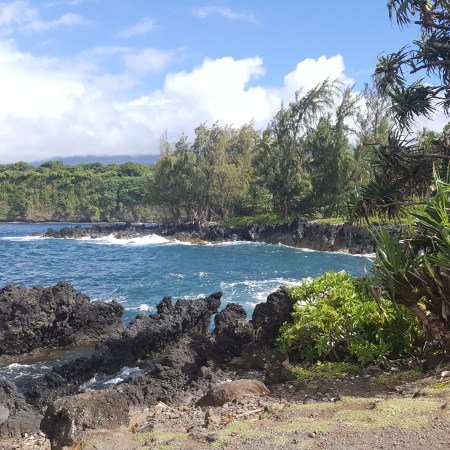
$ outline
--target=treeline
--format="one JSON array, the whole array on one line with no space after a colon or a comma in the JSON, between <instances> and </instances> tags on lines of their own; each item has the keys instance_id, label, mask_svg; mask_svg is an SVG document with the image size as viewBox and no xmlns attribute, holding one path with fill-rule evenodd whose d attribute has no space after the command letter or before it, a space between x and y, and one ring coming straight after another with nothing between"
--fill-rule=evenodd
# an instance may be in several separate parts
<instances>
[{"instance_id":1,"label":"treeline","mask_svg":"<svg viewBox=\"0 0 450 450\"><path fill-rule=\"evenodd\" d=\"M184 134L177 142L169 142L165 135L161 140L161 155L156 165L149 199L162 207L166 215L174 220L205 221L223 220L235 216L252 216L273 215L284 219L298 215L327 218L339 215L349 216L349 200L353 200L378 176L380 163L377 147L388 144L393 123L389 100L376 89L368 86L359 94L335 81L326 80L307 93L297 92L293 101L279 110L264 131L256 130L252 123L236 128L214 124L210 126L203 124L195 129L195 139L190 143ZM418 141L423 143L423 151L433 151L433 143L438 135L424 130ZM426 173L431 182L432 169ZM414 193L421 195L420 189Z\"/></svg>"},{"instance_id":2,"label":"treeline","mask_svg":"<svg viewBox=\"0 0 450 450\"><path fill-rule=\"evenodd\" d=\"M152 167L134 163L104 165L99 163L83 164L71 166L58 162L50 162L34 167L22 162L0 166L0 220L28 220L32 221L43 220L68 221L142 221L154 218L154 207L146 206L147 187L152 177Z\"/></svg>"}]
</instances>

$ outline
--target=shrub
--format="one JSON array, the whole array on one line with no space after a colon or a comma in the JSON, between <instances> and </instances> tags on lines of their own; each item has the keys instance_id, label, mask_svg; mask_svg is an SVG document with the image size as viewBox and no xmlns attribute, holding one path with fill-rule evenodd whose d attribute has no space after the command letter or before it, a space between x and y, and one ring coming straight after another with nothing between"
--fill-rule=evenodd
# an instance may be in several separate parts
<instances>
[{"instance_id":1,"label":"shrub","mask_svg":"<svg viewBox=\"0 0 450 450\"><path fill-rule=\"evenodd\" d=\"M422 342L417 320L406 308L382 300L378 303L371 298L364 298L357 287L358 279L353 278L346 272L327 272L322 276L291 290L291 297L297 301L293 314L293 322L284 324L281 329L277 342L281 350L301 361L311 362L320 361L354 361L364 365L373 362L387 365L390 359L399 358L418 351Z\"/></svg>"}]
</instances>

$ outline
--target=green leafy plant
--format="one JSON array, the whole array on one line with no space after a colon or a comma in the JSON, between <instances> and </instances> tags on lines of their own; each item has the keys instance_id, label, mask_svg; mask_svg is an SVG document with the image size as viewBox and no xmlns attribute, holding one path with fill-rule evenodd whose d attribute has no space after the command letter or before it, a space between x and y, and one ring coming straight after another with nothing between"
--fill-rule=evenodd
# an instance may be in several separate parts
<instances>
[{"instance_id":1,"label":"green leafy plant","mask_svg":"<svg viewBox=\"0 0 450 450\"><path fill-rule=\"evenodd\" d=\"M291 290L291 296L297 301L293 314L293 322L284 324L277 342L282 351L304 362L329 361L354 361L364 365L373 362L387 365L390 359L397 358L416 352L422 343L417 319L407 309L382 300L377 303L373 298L361 295L358 279L353 278L346 272L327 272L322 276Z\"/></svg>"},{"instance_id":2,"label":"green leafy plant","mask_svg":"<svg viewBox=\"0 0 450 450\"><path fill-rule=\"evenodd\" d=\"M402 241L401 237L390 235L381 229L377 234L377 255L371 271L373 275L364 281L378 300L382 295L396 304L404 305L419 318L423 332L428 340L437 342L444 348L450 348L450 210L450 177L445 181L439 178L435 169L435 196L427 200L425 209L421 212L413 213L414 219L412 234L409 238Z\"/></svg>"}]
</instances>

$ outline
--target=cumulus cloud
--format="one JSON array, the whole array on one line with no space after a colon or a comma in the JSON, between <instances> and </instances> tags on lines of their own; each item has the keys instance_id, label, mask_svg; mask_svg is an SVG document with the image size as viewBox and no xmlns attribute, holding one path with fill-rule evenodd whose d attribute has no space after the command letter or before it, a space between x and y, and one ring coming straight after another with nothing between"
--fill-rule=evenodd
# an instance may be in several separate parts
<instances>
[{"instance_id":1,"label":"cumulus cloud","mask_svg":"<svg viewBox=\"0 0 450 450\"><path fill-rule=\"evenodd\" d=\"M135 24L130 27L122 29L119 33L118 36L125 39L148 34L156 30L157 26L154 20L150 18L143 18L139 22Z\"/></svg>"},{"instance_id":2,"label":"cumulus cloud","mask_svg":"<svg viewBox=\"0 0 450 450\"><path fill-rule=\"evenodd\" d=\"M21 0L8 3L0 3L0 33L5 35L15 32L24 32L35 33L53 29L64 26L70 26L85 25L90 23L83 16L73 13L66 13L55 19L48 21L42 19L38 11L27 1Z\"/></svg>"},{"instance_id":3,"label":"cumulus cloud","mask_svg":"<svg viewBox=\"0 0 450 450\"><path fill-rule=\"evenodd\" d=\"M201 7L192 10L192 15L200 19L204 19L212 15L218 15L223 17L231 21L239 21L251 23L258 24L259 22L255 15L250 12L241 12L235 11L230 8L226 7L222 7L214 5L207 6Z\"/></svg>"},{"instance_id":4,"label":"cumulus cloud","mask_svg":"<svg viewBox=\"0 0 450 450\"><path fill-rule=\"evenodd\" d=\"M283 102L291 101L293 91L302 88L306 90L327 77L345 79L343 58L339 55L301 62L281 80L278 87L265 87L262 80L266 71L261 57L238 59L230 57L207 59L192 70L167 74L161 87L137 98L133 96L133 84L140 81L139 74L130 75L128 71L117 74L101 72L99 67L73 60L67 61L55 58L37 57L19 50L12 41L0 42L0 125L2 138L0 142L0 164L21 160L31 161L64 156L144 154L158 153L158 141L165 129L174 140L183 132L190 133L199 123L216 121L237 126L253 120L258 127L264 127ZM127 47L98 47L92 51L97 54L130 54ZM150 70L144 63L140 70Z\"/></svg>"}]
</instances>

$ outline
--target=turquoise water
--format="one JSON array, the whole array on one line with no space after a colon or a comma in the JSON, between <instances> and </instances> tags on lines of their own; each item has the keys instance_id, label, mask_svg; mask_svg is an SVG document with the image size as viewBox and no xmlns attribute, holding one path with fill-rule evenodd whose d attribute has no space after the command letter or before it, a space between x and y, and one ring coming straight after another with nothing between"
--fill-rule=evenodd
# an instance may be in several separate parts
<instances>
[{"instance_id":1,"label":"turquoise water","mask_svg":"<svg viewBox=\"0 0 450 450\"><path fill-rule=\"evenodd\" d=\"M30 237L33 232L42 233L51 225L45 224L0 224L0 284L49 285L65 280L93 299L106 301L117 300L126 308L125 321L129 321L139 312L153 311L156 304L166 295L171 295L175 298L204 296L222 289L224 302L233 301L241 303L250 314L257 303L265 300L266 295L281 285L293 285L303 278L317 276L328 270L347 270L354 274L362 274L371 261L367 258L336 253L313 252L276 245L257 243L230 243L202 246L189 245L167 241L159 235L124 241L108 238L98 240L46 239ZM60 228L68 224L54 224L52 228Z\"/></svg>"},{"instance_id":2,"label":"turquoise water","mask_svg":"<svg viewBox=\"0 0 450 450\"><path fill-rule=\"evenodd\" d=\"M250 315L257 303L265 300L267 295L281 285L294 285L304 278L317 276L329 270L346 270L354 274L363 274L365 267L370 267L370 258L334 253L313 252L276 245L257 243L229 243L201 246L172 242L158 236L152 236L131 240L117 240L110 237L98 240L47 239L32 237L33 233L44 233L49 226L58 229L68 224L0 224L0 288L9 283L30 286L41 284L47 286L62 281L68 282L95 300L118 301L126 308L124 321L128 322L139 313L151 313L164 295L171 295L175 298L204 296L220 290L224 293L223 304L230 301L241 303ZM39 376L53 365L72 355L58 355L51 361L13 364L0 370L0 376L5 376L22 385Z\"/></svg>"}]
</instances>

